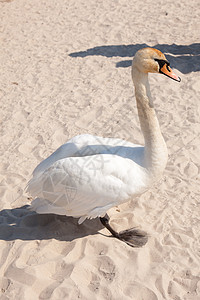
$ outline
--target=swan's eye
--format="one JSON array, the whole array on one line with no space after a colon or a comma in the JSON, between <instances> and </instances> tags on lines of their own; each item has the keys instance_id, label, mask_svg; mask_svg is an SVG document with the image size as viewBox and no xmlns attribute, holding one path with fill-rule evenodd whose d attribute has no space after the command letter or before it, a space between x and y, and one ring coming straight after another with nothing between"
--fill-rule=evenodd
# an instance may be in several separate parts
<instances>
[{"instance_id":1,"label":"swan's eye","mask_svg":"<svg viewBox=\"0 0 200 300\"><path fill-rule=\"evenodd\" d=\"M157 59L155 58L154 60L158 62L160 69L162 69L162 68L166 63L167 70L170 71L169 67L170 65L170 64L167 60Z\"/></svg>"}]
</instances>

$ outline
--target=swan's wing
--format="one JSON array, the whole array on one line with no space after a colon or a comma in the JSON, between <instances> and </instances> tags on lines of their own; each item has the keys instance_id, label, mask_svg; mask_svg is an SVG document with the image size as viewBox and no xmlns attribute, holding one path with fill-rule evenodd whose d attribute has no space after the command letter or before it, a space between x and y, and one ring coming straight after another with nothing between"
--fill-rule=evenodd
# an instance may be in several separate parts
<instances>
[{"instance_id":1,"label":"swan's wing","mask_svg":"<svg viewBox=\"0 0 200 300\"><path fill-rule=\"evenodd\" d=\"M109 138L104 138L88 134L79 135L74 137L60 147L46 159L41 162L35 169L32 173L35 175L45 171L47 169L54 163L59 160L69 157L78 157L89 156L99 154L107 154L105 153L116 154L122 152L124 152L124 148L133 147L138 147L138 145L119 139Z\"/></svg>"},{"instance_id":2,"label":"swan's wing","mask_svg":"<svg viewBox=\"0 0 200 300\"><path fill-rule=\"evenodd\" d=\"M87 134L81 134L83 135L78 135L69 140L69 142L75 144L79 150L84 147L88 145L99 145L116 146L125 146L130 147L139 146L137 145L119 138L107 138L93 135Z\"/></svg>"},{"instance_id":3,"label":"swan's wing","mask_svg":"<svg viewBox=\"0 0 200 300\"><path fill-rule=\"evenodd\" d=\"M104 154L106 155L96 155L89 157L72 157L60 160L56 162L48 169L44 172L33 176L28 185L27 191L34 197L38 197L37 204L33 202L33 209L40 213L59 213L77 217L90 218L94 218L105 214L108 209L121 203L127 201L135 194L139 194L147 187L145 170L130 160L117 156Z\"/></svg>"}]
</instances>

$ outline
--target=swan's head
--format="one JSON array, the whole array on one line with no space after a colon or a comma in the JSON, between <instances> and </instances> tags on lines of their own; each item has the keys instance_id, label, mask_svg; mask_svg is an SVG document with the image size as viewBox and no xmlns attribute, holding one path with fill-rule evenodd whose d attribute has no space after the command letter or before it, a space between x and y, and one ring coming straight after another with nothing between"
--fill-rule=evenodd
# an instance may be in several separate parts
<instances>
[{"instance_id":1,"label":"swan's head","mask_svg":"<svg viewBox=\"0 0 200 300\"><path fill-rule=\"evenodd\" d=\"M182 80L170 69L170 64L163 53L160 51L156 49L152 48L143 48L136 52L135 56L133 60L133 68L137 68L140 72L145 73L150 73L148 72L155 73L160 73L165 75L175 80L180 82Z\"/></svg>"}]
</instances>

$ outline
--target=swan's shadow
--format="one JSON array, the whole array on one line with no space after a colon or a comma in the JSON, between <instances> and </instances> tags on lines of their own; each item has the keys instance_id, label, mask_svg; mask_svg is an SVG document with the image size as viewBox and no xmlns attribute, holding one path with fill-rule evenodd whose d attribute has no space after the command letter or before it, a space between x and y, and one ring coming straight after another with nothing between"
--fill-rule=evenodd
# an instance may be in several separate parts
<instances>
[{"instance_id":1,"label":"swan's shadow","mask_svg":"<svg viewBox=\"0 0 200 300\"><path fill-rule=\"evenodd\" d=\"M78 226L78 219L71 217L63 216L52 214L38 214L34 212L30 212L28 209L28 205L13 209L7 209L0 211L0 240L10 241L18 239L25 240L45 240L54 238L55 239L63 241L70 241L86 236L95 234L103 227L98 218L91 220L87 220L82 224Z\"/></svg>"},{"instance_id":2,"label":"swan's shadow","mask_svg":"<svg viewBox=\"0 0 200 300\"><path fill-rule=\"evenodd\" d=\"M154 47L165 53L167 58L170 62L172 67L174 67L184 74L192 72L200 71L200 43L194 43L190 45L184 45L170 44L172 45L164 44L157 44L152 47ZM110 45L94 47L86 50L72 53L68 55L75 58L77 57L81 57L83 58L89 56L102 56L110 58L113 57L133 57L138 50L144 47L151 47L147 44L138 44L132 45ZM116 67L124 67L122 68L130 67L132 63L132 59L130 60L124 60L116 63Z\"/></svg>"}]
</instances>

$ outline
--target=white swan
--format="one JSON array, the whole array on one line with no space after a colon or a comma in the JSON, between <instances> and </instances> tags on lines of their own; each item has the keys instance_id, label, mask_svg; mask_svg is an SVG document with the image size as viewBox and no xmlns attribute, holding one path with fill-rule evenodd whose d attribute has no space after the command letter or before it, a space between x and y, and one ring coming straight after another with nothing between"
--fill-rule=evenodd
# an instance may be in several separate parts
<instances>
[{"instance_id":1,"label":"white swan","mask_svg":"<svg viewBox=\"0 0 200 300\"><path fill-rule=\"evenodd\" d=\"M78 223L82 223L87 217L88 219L99 217L102 223L114 236L132 246L137 246L146 243L147 239L145 233L132 229L118 233L110 227L108 220L105 216L108 209L128 201L133 197L142 193L148 189L152 184L156 180L160 177L166 165L167 159L167 148L161 132L154 108L150 92L148 77L149 72L165 74L175 80L180 81L179 77L173 73L169 66L169 63L163 53L153 48L145 48L138 51L133 59L132 70L132 77L135 88L135 92L140 123L145 142L145 146L136 145L120 139L110 138L104 138L87 134L76 136L63 145L37 166L33 173L33 178L28 182L27 191L36 199L32 201L30 209L42 214L45 213L52 213L76 217L80 218Z\"/></svg>"}]
</instances>

